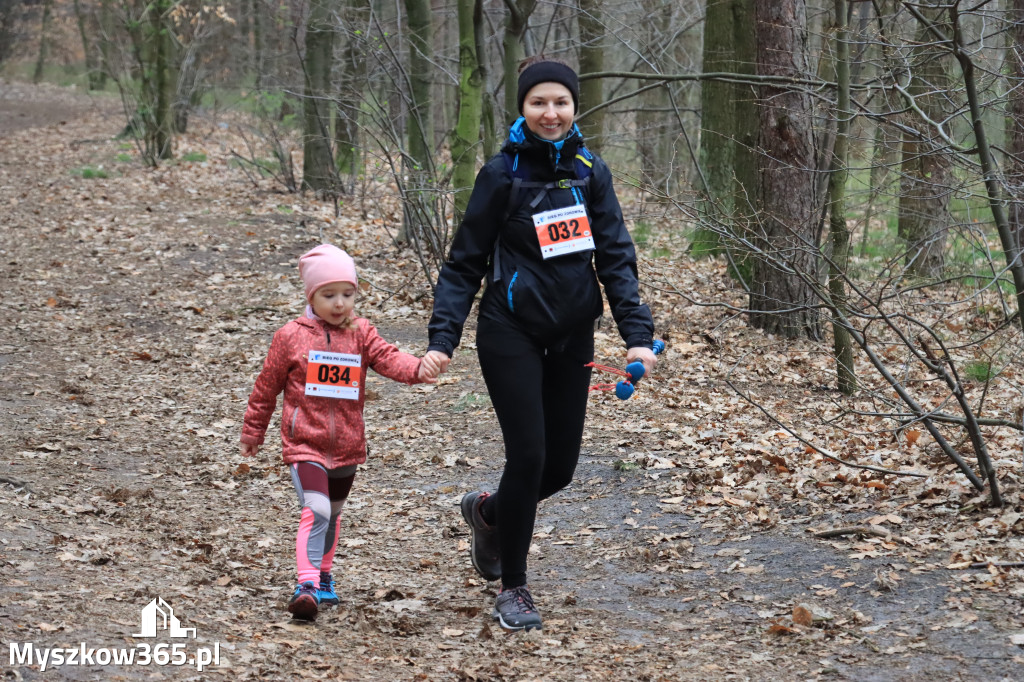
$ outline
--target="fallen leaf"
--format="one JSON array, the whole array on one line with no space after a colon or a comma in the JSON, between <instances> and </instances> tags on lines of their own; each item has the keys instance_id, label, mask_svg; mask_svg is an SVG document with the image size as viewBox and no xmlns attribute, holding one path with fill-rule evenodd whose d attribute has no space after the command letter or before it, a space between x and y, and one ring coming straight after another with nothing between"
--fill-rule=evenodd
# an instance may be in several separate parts
<instances>
[{"instance_id":1,"label":"fallen leaf","mask_svg":"<svg viewBox=\"0 0 1024 682\"><path fill-rule=\"evenodd\" d=\"M793 610L792 617L794 623L807 627L811 626L813 622L813 615L809 609L802 605L796 605Z\"/></svg>"}]
</instances>

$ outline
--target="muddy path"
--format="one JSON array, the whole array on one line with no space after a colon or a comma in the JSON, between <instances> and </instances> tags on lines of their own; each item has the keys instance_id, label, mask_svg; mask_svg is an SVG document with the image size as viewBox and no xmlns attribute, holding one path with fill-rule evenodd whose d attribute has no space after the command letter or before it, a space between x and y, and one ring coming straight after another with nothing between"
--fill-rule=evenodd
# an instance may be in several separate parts
<instances>
[{"instance_id":1,"label":"muddy path","mask_svg":"<svg viewBox=\"0 0 1024 682\"><path fill-rule=\"evenodd\" d=\"M495 485L500 473L501 440L476 363L470 327L449 374L439 387L407 387L376 377L369 382L366 416L372 455L359 474L344 516L335 572L342 603L310 625L292 623L284 610L293 582L295 497L275 444L276 416L261 456L245 462L237 453L237 435L248 394L273 331L300 311L296 257L325 236L351 251L369 283L359 308L390 339L409 352L423 352L429 300L408 282L417 265L376 227L390 219L384 211L337 217L317 202L253 186L230 164L218 119L199 119L183 142L207 158L152 170L119 158L133 153L118 139L118 102L8 83L0 86L0 454L0 630L6 679L224 679L595 680L816 679L879 680L1022 679L1024 659L1010 637L1024 630L1021 581L1012 575L996 581L948 569L951 547L939 531L956 525L958 501L921 503L912 496L860 497L836 506L808 494L781 493L793 486L768 471L741 490L724 487L735 468L718 455L706 385L699 394L693 359L667 353L658 372L693 385L693 395L671 398L652 389L627 403L595 395L576 482L541 508L531 560L531 587L546 621L544 631L506 637L488 618L496 586L477 579L467 559L468 537L457 507L464 491ZM14 660L14 649L132 649L157 642L184 643L185 665L119 665L96 660L41 669L40 661ZM159 597L197 637L178 640L139 638L141 610ZM808 530L857 524L899 509L889 537L816 538ZM191 662L201 649L216 650L220 661L199 673ZM818 617L807 627L793 622L794 608L805 603ZM103 166L108 177L85 178L74 169ZM601 348L614 348L612 335L600 333Z\"/></svg>"}]
</instances>

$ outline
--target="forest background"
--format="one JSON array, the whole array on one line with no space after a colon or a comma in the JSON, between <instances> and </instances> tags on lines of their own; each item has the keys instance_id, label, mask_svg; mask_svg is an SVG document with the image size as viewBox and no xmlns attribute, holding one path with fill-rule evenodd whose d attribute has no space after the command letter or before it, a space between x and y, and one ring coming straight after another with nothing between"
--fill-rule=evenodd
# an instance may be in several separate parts
<instances>
[{"instance_id":1,"label":"forest background","mask_svg":"<svg viewBox=\"0 0 1024 682\"><path fill-rule=\"evenodd\" d=\"M288 573L286 524L266 517L266 496L288 510L291 491L274 466L274 450L254 467L232 452L238 418L270 332L294 314L294 257L321 240L335 241L364 263L364 312L409 351L422 352L431 291L477 169L499 147L516 108L507 88L523 55L542 53L569 61L581 72L581 124L588 146L609 160L640 257L641 279L669 348L657 372L628 403L596 394L579 486L538 530L536 549L558 605L546 634L493 642L474 578L438 577L442 566L462 566L464 538L451 502L500 464L500 449L468 337L453 372L435 392L378 385L370 436L384 456L367 465L367 493L353 507L347 558L353 598L317 626L326 634L360 634L353 676L385 666L396 678L609 677L640 670L644 679L809 675L888 679L1014 675L1021 635L1022 318L1022 184L1024 180L1024 1L979 2L706 2L364 1L230 4L0 1L5 285L3 361L10 396L4 431L3 496L13 511L1 558L19 572L0 611L4 643L112 637L152 595L164 597L211 636L234 647L230 675L291 675L307 664L278 613ZM101 593L61 617L37 614L51 584ZM65 338L68 324L76 330L59 379L40 371L37 346ZM185 576L138 590L140 559ZM219 524L204 516L228 490L244 501ZM606 321L598 337L601 356L612 365L622 354ZM167 469L138 464L158 429ZM119 276L150 289L145 301L121 301ZM216 597L239 605L205 621L201 605ZM71 486L58 473L68 466L88 485ZM230 519L260 529L234 538ZM125 385L154 384L126 402Z\"/></svg>"}]
</instances>

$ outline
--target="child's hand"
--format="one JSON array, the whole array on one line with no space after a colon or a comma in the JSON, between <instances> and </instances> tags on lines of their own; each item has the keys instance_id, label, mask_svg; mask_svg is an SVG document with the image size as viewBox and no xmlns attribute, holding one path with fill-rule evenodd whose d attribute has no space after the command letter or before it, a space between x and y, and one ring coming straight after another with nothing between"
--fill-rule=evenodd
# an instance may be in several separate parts
<instances>
[{"instance_id":1,"label":"child's hand","mask_svg":"<svg viewBox=\"0 0 1024 682\"><path fill-rule=\"evenodd\" d=\"M244 443L240 443L240 452L243 457L251 457L255 456L258 452L260 446L255 444Z\"/></svg>"},{"instance_id":2,"label":"child's hand","mask_svg":"<svg viewBox=\"0 0 1024 682\"><path fill-rule=\"evenodd\" d=\"M445 353L438 351L428 351L421 360L419 370L419 379L426 383L436 383L437 377L447 369L450 359Z\"/></svg>"}]
</instances>

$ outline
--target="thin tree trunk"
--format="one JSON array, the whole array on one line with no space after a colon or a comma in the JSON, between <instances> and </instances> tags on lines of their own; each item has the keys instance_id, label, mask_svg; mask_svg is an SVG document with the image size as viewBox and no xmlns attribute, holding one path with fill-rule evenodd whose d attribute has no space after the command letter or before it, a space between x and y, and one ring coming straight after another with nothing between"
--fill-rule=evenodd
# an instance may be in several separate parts
<instances>
[{"instance_id":1,"label":"thin tree trunk","mask_svg":"<svg viewBox=\"0 0 1024 682\"><path fill-rule=\"evenodd\" d=\"M74 0L73 5L83 49L87 78L88 89L92 91L101 89L101 72L98 67L95 49L90 38L92 27L88 26L88 17L82 8L80 0Z\"/></svg>"},{"instance_id":2,"label":"thin tree trunk","mask_svg":"<svg viewBox=\"0 0 1024 682\"><path fill-rule=\"evenodd\" d=\"M148 64L150 75L143 77L149 80L148 88L145 84L144 89L149 91L149 105L152 109L152 116L147 125L148 147L154 160L174 158L174 104L177 79L174 76L172 68L172 38L168 23L169 14L174 5L173 0L154 0L149 7L149 20L147 40L147 49L151 57Z\"/></svg>"},{"instance_id":3,"label":"thin tree trunk","mask_svg":"<svg viewBox=\"0 0 1024 682\"><path fill-rule=\"evenodd\" d=\"M755 209L758 184L757 138L760 123L754 88L750 86L711 80L701 83L701 134L698 172L703 181L704 200L701 204L701 214L714 225L731 232L734 237L745 238L749 233L749 219ZM757 59L756 41L750 39L755 32L755 0L708 0L703 51L703 72L754 73ZM716 253L730 244L713 231L703 230L697 234L694 252L708 251ZM742 253L732 253L729 261L736 267L732 273L745 283L750 279L750 264Z\"/></svg>"},{"instance_id":4,"label":"thin tree trunk","mask_svg":"<svg viewBox=\"0 0 1024 682\"><path fill-rule=\"evenodd\" d=\"M482 137L482 150L484 159L490 158L497 152L499 142L497 138L495 119L495 102L490 93L489 75L486 56L487 55L486 42L489 37L485 20L484 11L474 13L474 36L476 51L482 82L482 104L481 115Z\"/></svg>"},{"instance_id":5,"label":"thin tree trunk","mask_svg":"<svg viewBox=\"0 0 1024 682\"><path fill-rule=\"evenodd\" d=\"M948 152L942 150L945 144L932 125L918 116L912 116L909 124L921 132L920 136L905 131L903 135L898 233L906 248L905 265L908 275L935 278L940 277L944 268L944 256L948 230L952 221L948 208L951 192L952 168ZM912 75L908 92L930 121L941 121L944 116L937 92L945 91L949 81L947 73L948 51L945 47L928 46L936 40L924 25L918 30L918 43L922 44L911 63Z\"/></svg>"},{"instance_id":6,"label":"thin tree trunk","mask_svg":"<svg viewBox=\"0 0 1024 682\"><path fill-rule=\"evenodd\" d=\"M433 29L429 0L404 0L408 19L409 42L410 122L408 129L408 154L415 170L426 168L433 151L433 123L431 93L431 65L430 60L432 53L431 41Z\"/></svg>"},{"instance_id":7,"label":"thin tree trunk","mask_svg":"<svg viewBox=\"0 0 1024 682\"><path fill-rule=\"evenodd\" d=\"M846 221L845 190L848 174L849 129L852 113L850 109L850 78L848 17L846 0L835 0L835 13L837 26L835 45L835 68L837 83L836 133L828 189L830 208L830 233L832 245L832 256L830 264L829 289L832 307L841 313L841 318L850 319L847 309L847 293L844 280L849 260L850 235ZM853 345L849 330L837 319L833 320L833 342L837 376L837 386L844 395L852 395L858 386L853 364Z\"/></svg>"},{"instance_id":8,"label":"thin tree trunk","mask_svg":"<svg viewBox=\"0 0 1024 682\"><path fill-rule=\"evenodd\" d=\"M455 193L455 224L459 223L468 202L476 171L476 161L480 137L480 125L483 95L483 77L476 49L476 19L482 12L482 0L458 0L459 58L460 76L458 121L453 132L451 145L453 168L452 186Z\"/></svg>"},{"instance_id":9,"label":"thin tree trunk","mask_svg":"<svg viewBox=\"0 0 1024 682\"><path fill-rule=\"evenodd\" d=\"M38 84L42 80L49 47L49 38L52 10L52 0L44 0L40 36L39 50L33 76L33 82Z\"/></svg>"},{"instance_id":10,"label":"thin tree trunk","mask_svg":"<svg viewBox=\"0 0 1024 682\"><path fill-rule=\"evenodd\" d=\"M519 116L517 100L518 66L525 56L524 46L522 41L527 28L529 18L537 4L537 0L505 0L505 4L509 11L509 15L505 27L503 38L503 48L504 52L503 61L505 104L505 125L509 124Z\"/></svg>"},{"instance_id":11,"label":"thin tree trunk","mask_svg":"<svg viewBox=\"0 0 1024 682\"><path fill-rule=\"evenodd\" d=\"M643 182L655 188L654 197L670 195L670 157L668 151L670 144L667 139L666 130L675 128L670 122L666 112L669 107L670 92L667 84L646 90L639 95L640 107L636 114L637 147L640 165L639 175ZM642 25L645 43L657 46L670 29L671 11L672 5L662 0L642 0L641 9L648 19ZM663 70L662 52L651 55L646 55L639 70L654 72Z\"/></svg>"},{"instance_id":12,"label":"thin tree trunk","mask_svg":"<svg viewBox=\"0 0 1024 682\"><path fill-rule=\"evenodd\" d=\"M1007 136L1009 148L1009 158L1007 159L1006 184L1011 195L1008 204L1008 229L1013 238L1018 254L1024 247L1024 0L1011 0L1010 15L1007 23L1012 27L1010 32L1011 48L1009 55L1011 74L1009 112L1007 123Z\"/></svg>"},{"instance_id":13,"label":"thin tree trunk","mask_svg":"<svg viewBox=\"0 0 1024 682\"><path fill-rule=\"evenodd\" d=\"M259 91L263 88L265 77L265 38L268 19L264 10L261 0L251 0L252 14L252 30L253 42L252 46L254 81L255 86Z\"/></svg>"},{"instance_id":14,"label":"thin tree trunk","mask_svg":"<svg viewBox=\"0 0 1024 682\"><path fill-rule=\"evenodd\" d=\"M953 33L954 54L961 67L978 154L990 206L1000 239L1008 269L1013 279L1018 308L1016 320L1024 332L1024 257L1018 235L1014 233L1003 209L1003 202L997 179L997 173L986 134L975 76L975 68L964 42L958 9L954 5L949 8ZM997 484L994 467L989 467L988 473L993 495L997 495Z\"/></svg>"},{"instance_id":15,"label":"thin tree trunk","mask_svg":"<svg viewBox=\"0 0 1024 682\"><path fill-rule=\"evenodd\" d=\"M359 116L363 100L361 89L366 83L366 56L367 51L365 37L369 33L370 7L368 0L347 0L346 17L350 28L339 68L339 94L336 112L335 135L336 165L339 173L354 178L360 172L360 160L361 138L359 124Z\"/></svg>"},{"instance_id":16,"label":"thin tree trunk","mask_svg":"<svg viewBox=\"0 0 1024 682\"><path fill-rule=\"evenodd\" d=\"M579 13L578 17L580 38L579 59L579 73L596 73L604 70L604 55L606 48L603 40L605 31L601 16L601 0L579 0ZM582 120L579 124L588 148L599 154L601 151L606 109L602 108ZM588 108L596 106L604 102L603 87L603 79L596 78L580 81L580 99Z\"/></svg>"},{"instance_id":17,"label":"thin tree trunk","mask_svg":"<svg viewBox=\"0 0 1024 682\"><path fill-rule=\"evenodd\" d=\"M303 102L303 146L304 154L302 187L316 192L328 192L334 189L335 179L330 130L331 113L328 96L330 90L333 50L332 4L328 0L315 0L312 4L308 25L306 30L304 56L305 94Z\"/></svg>"}]
</instances>

